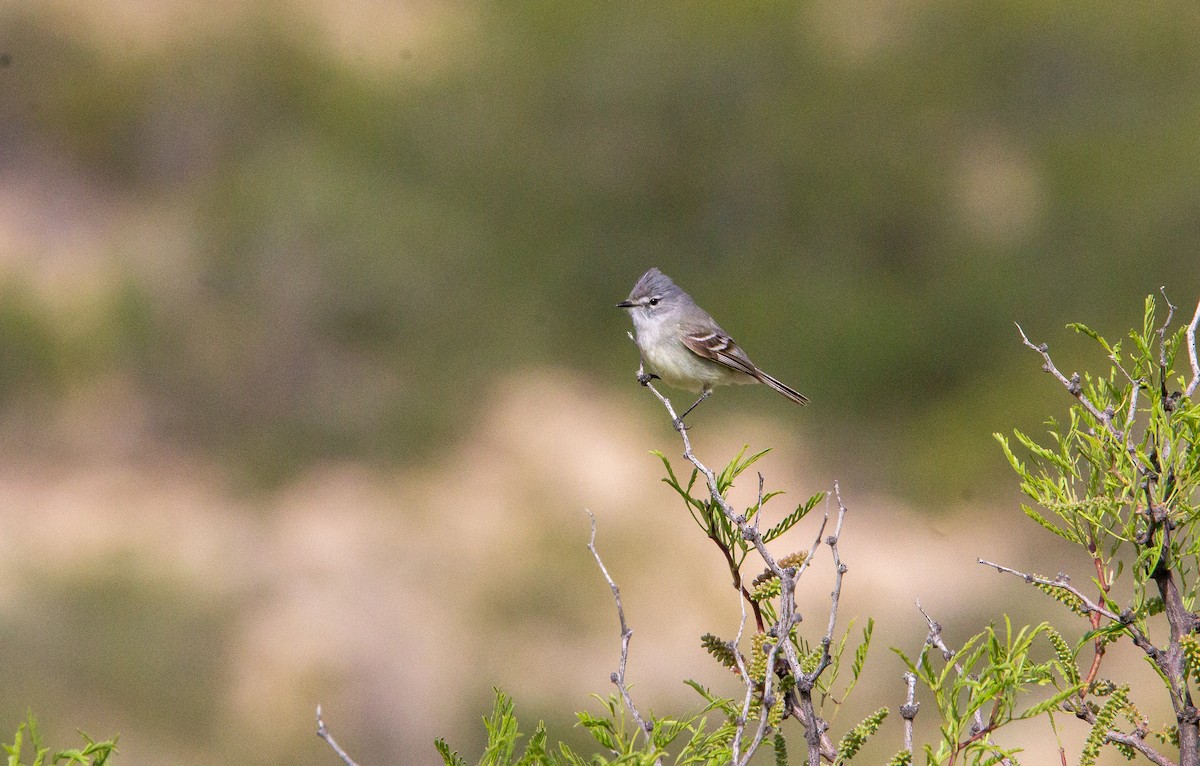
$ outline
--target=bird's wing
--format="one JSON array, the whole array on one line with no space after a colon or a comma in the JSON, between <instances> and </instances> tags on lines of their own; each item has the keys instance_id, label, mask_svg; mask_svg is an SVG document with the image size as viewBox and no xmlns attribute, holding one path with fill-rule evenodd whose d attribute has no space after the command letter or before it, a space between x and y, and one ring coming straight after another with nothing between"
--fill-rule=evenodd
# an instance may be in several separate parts
<instances>
[{"instance_id":1,"label":"bird's wing","mask_svg":"<svg viewBox=\"0 0 1200 766\"><path fill-rule=\"evenodd\" d=\"M757 378L759 373L756 367L741 348L727 334L720 330L702 329L685 329L682 335L682 341L687 348L700 357L714 361L732 369Z\"/></svg>"}]
</instances>

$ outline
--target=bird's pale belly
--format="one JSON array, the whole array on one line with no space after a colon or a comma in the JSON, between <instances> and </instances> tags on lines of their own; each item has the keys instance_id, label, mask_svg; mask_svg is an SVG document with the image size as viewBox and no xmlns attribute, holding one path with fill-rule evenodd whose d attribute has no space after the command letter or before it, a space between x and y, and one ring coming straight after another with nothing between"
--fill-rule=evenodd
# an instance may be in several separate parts
<instances>
[{"instance_id":1,"label":"bird's pale belly","mask_svg":"<svg viewBox=\"0 0 1200 766\"><path fill-rule=\"evenodd\" d=\"M732 383L751 383L756 381L750 376L738 373L718 363L700 357L680 343L676 342L652 343L642 347L643 356L650 372L656 374L666 383L675 388L697 392L719 385L726 385Z\"/></svg>"}]
</instances>

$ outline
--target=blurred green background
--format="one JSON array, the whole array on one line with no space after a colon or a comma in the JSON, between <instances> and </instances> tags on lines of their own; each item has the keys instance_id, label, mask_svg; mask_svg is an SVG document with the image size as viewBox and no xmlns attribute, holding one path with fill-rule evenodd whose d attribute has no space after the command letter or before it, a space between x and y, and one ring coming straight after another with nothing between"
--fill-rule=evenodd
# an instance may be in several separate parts
<instances>
[{"instance_id":1,"label":"blurred green background","mask_svg":"<svg viewBox=\"0 0 1200 766\"><path fill-rule=\"evenodd\" d=\"M583 507L597 509L615 561L628 561L628 597L656 546L641 519L678 509L658 485L649 449L676 449L661 411L635 384L627 317L613 308L647 267L658 265L698 299L767 370L813 398L803 412L763 390L723 391L695 414L695 430L720 429L722 449L761 437L794 454L774 478L801 497L837 478L885 520L910 507L906 530L962 530L985 546L992 532L970 531L984 508L1003 512L1024 534L1008 469L989 434L1037 425L1067 403L1016 335L1016 320L1068 370L1104 361L1063 325L1080 320L1114 337L1140 321L1143 297L1165 286L1185 322L1200 292L1196 242L1200 227L1200 9L1191 3L850 0L716 4L290 0L222 3L1 0L0 15L0 506L6 574L0 592L0 653L6 673L0 732L32 707L52 731L121 732L128 763L331 763L309 725L317 701L360 762L432 763L434 735L472 747L494 683L565 729L588 691L604 691L617 646L607 596L586 557ZM714 560L694 594L732 611ZM702 661L689 625L680 662ZM975 621L993 619L1000 607L972 603ZM687 696L644 682L646 695ZM596 657L570 646L584 632ZM919 642L920 616L902 612Z\"/></svg>"}]
</instances>

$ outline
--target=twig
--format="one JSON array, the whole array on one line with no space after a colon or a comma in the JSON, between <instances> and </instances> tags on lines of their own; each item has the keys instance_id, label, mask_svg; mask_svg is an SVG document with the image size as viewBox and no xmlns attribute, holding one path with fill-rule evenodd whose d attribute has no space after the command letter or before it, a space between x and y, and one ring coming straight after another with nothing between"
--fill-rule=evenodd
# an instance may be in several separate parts
<instances>
[{"instance_id":1,"label":"twig","mask_svg":"<svg viewBox=\"0 0 1200 766\"><path fill-rule=\"evenodd\" d=\"M1200 324L1200 302L1198 302L1196 311L1187 328L1186 334L1190 364L1193 376L1184 393L1190 398L1195 392L1200 381L1200 360L1197 355L1196 333L1198 324Z\"/></svg>"},{"instance_id":2,"label":"twig","mask_svg":"<svg viewBox=\"0 0 1200 766\"><path fill-rule=\"evenodd\" d=\"M910 671L906 671L903 676L907 689L906 703L899 709L904 722L904 749L912 755L913 749L913 736L914 720L919 710L919 702L915 702L915 689L917 681L916 675Z\"/></svg>"},{"instance_id":3,"label":"twig","mask_svg":"<svg viewBox=\"0 0 1200 766\"><path fill-rule=\"evenodd\" d=\"M958 661L954 660L955 652L946 645L941 634L942 626L925 611L918 600L916 606L926 620L929 628L926 644L935 647L940 650L944 661L952 663L959 675L963 675L966 671ZM982 716L981 709L977 709L974 715L976 731L984 731L985 725Z\"/></svg>"},{"instance_id":4,"label":"twig","mask_svg":"<svg viewBox=\"0 0 1200 766\"><path fill-rule=\"evenodd\" d=\"M1174 762L1145 742L1144 737L1139 737L1114 730L1106 733L1106 738L1115 743L1126 745L1136 750L1157 766L1177 766Z\"/></svg>"},{"instance_id":5,"label":"twig","mask_svg":"<svg viewBox=\"0 0 1200 766\"><path fill-rule=\"evenodd\" d=\"M746 694L744 699L741 713L737 719L732 747L733 762L737 763L740 759L740 752L741 742L753 697L754 685L739 649L744 631L747 616L744 599L738 598L741 609L741 618L737 634L730 647L742 679L746 682Z\"/></svg>"},{"instance_id":6,"label":"twig","mask_svg":"<svg viewBox=\"0 0 1200 766\"><path fill-rule=\"evenodd\" d=\"M834 486L834 493L839 509L836 525L833 534L824 541L830 547L835 568L835 580L834 587L831 593L831 605L827 631L822 641L823 651L822 662L812 674L814 680L824 668L830 664L829 648L832 642L844 574L849 570L841 560L838 546L844 518L847 510L841 498L839 484L835 479Z\"/></svg>"},{"instance_id":7,"label":"twig","mask_svg":"<svg viewBox=\"0 0 1200 766\"><path fill-rule=\"evenodd\" d=\"M771 693L774 674L773 670L780 645L786 640L777 638L768 655L764 680L759 724L756 730L755 737L740 762L735 760L735 766L747 766L764 739L769 723L770 709L775 701ZM753 684L752 680L747 677L747 684Z\"/></svg>"},{"instance_id":8,"label":"twig","mask_svg":"<svg viewBox=\"0 0 1200 766\"><path fill-rule=\"evenodd\" d=\"M822 653L817 667L812 671L797 678L797 689L800 694L800 707L813 718L814 722L819 722L812 701L812 691L818 678L831 663L830 648L832 643L844 574L848 568L841 560L838 545L844 519L847 510L840 495L840 485L835 480L834 493L839 510L834 532L823 541L830 547L835 568L835 578L834 587L831 593L831 603L827 630L821 641ZM806 731L809 747L809 766L816 766L819 762L820 754L820 737L823 732L816 726L810 726ZM813 550L805 560L805 564L812 560L828 520L828 512Z\"/></svg>"},{"instance_id":9,"label":"twig","mask_svg":"<svg viewBox=\"0 0 1200 766\"><path fill-rule=\"evenodd\" d=\"M1165 286L1160 286L1160 292L1168 307L1168 311L1166 319L1156 332L1159 338L1160 356L1160 367L1165 374L1167 365L1165 339L1166 331L1173 319L1175 311L1177 307L1169 300L1165 290Z\"/></svg>"},{"instance_id":10,"label":"twig","mask_svg":"<svg viewBox=\"0 0 1200 766\"><path fill-rule=\"evenodd\" d=\"M322 710L319 704L316 710L317 734L321 739L325 740L338 757L348 766L358 766L355 762L338 744L328 730L322 716Z\"/></svg>"},{"instance_id":11,"label":"twig","mask_svg":"<svg viewBox=\"0 0 1200 766\"><path fill-rule=\"evenodd\" d=\"M1106 732L1105 736L1107 740L1114 743L1126 745L1136 750L1157 766L1177 766L1176 764L1145 741L1146 732L1145 727L1147 725L1144 721L1133 734L1128 734L1115 729ZM1069 709L1085 722L1094 725L1096 718L1095 709L1085 704L1077 706L1071 706Z\"/></svg>"},{"instance_id":12,"label":"twig","mask_svg":"<svg viewBox=\"0 0 1200 766\"><path fill-rule=\"evenodd\" d=\"M1077 588L1073 586L1065 576L1060 575L1054 580L1019 571L1015 569L979 558L977 563L993 568L1002 573L1008 573L1023 579L1028 583L1063 589L1079 600L1079 607L1089 613L1098 614L1113 622L1120 624L1130 635L1134 643L1140 648L1165 671L1162 653L1134 623L1125 619L1093 601Z\"/></svg>"},{"instance_id":13,"label":"twig","mask_svg":"<svg viewBox=\"0 0 1200 766\"><path fill-rule=\"evenodd\" d=\"M610 679L617 687L627 708L640 729L648 735L654 729L641 715L634 704L625 683L625 673L632 630L627 624L618 586L610 575L595 546L596 524L594 515L588 511L591 522L591 535L587 546L593 555L602 573L612 592L618 613L621 631L621 649L618 670L610 675Z\"/></svg>"},{"instance_id":14,"label":"twig","mask_svg":"<svg viewBox=\"0 0 1200 766\"><path fill-rule=\"evenodd\" d=\"M1085 408L1092 416L1102 423L1106 430L1120 440L1124 441L1123 435L1112 426L1112 413L1108 411L1102 412L1090 401L1084 393L1077 373L1069 379L1062 374L1054 364L1049 354L1047 344L1035 344L1031 342L1019 324L1015 323L1025 345L1039 353L1044 359L1043 370L1050 373L1062 383L1066 388Z\"/></svg>"},{"instance_id":15,"label":"twig","mask_svg":"<svg viewBox=\"0 0 1200 766\"><path fill-rule=\"evenodd\" d=\"M1070 584L1069 580L1061 574L1053 580L1024 572L980 558L978 558L976 563L996 569L999 573L1008 573L1023 579L1028 583L1058 588L1066 591L1079 599L1081 608L1090 613L1097 613L1114 622L1121 622L1120 616L1101 606L1087 597L1082 591Z\"/></svg>"}]
</instances>

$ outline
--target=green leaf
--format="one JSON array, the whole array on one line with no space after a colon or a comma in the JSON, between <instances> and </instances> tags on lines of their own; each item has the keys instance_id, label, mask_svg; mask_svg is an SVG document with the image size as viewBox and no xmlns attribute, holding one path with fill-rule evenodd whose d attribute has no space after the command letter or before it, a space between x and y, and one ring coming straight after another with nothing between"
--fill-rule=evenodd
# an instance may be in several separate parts
<instances>
[{"instance_id":1,"label":"green leaf","mask_svg":"<svg viewBox=\"0 0 1200 766\"><path fill-rule=\"evenodd\" d=\"M496 697L492 716L484 721L488 736L488 742L480 762L481 766L509 766L519 734L512 699L498 689L494 689Z\"/></svg>"},{"instance_id":2,"label":"green leaf","mask_svg":"<svg viewBox=\"0 0 1200 766\"><path fill-rule=\"evenodd\" d=\"M786 532L794 526L816 507L827 496L827 492L821 491L812 496L804 503L800 505L790 514L777 524L762 535L763 543L772 541Z\"/></svg>"},{"instance_id":3,"label":"green leaf","mask_svg":"<svg viewBox=\"0 0 1200 766\"><path fill-rule=\"evenodd\" d=\"M516 766L543 766L550 761L546 747L547 733L543 722L539 722L534 733L531 737L521 758L517 761Z\"/></svg>"},{"instance_id":4,"label":"green leaf","mask_svg":"<svg viewBox=\"0 0 1200 766\"><path fill-rule=\"evenodd\" d=\"M456 752L452 752L448 744L443 739L439 738L435 740L435 747L442 757L445 766L466 766L465 760Z\"/></svg>"},{"instance_id":5,"label":"green leaf","mask_svg":"<svg viewBox=\"0 0 1200 766\"><path fill-rule=\"evenodd\" d=\"M851 666L851 670L852 676L851 681L842 696L843 700L849 696L859 679L868 654L871 638L873 633L874 623L873 618L869 618L866 626L863 631L863 639L856 649Z\"/></svg>"},{"instance_id":6,"label":"green leaf","mask_svg":"<svg viewBox=\"0 0 1200 766\"><path fill-rule=\"evenodd\" d=\"M1083 541L1073 532L1066 530L1051 522L1040 514L1033 508L1025 504L1021 504L1021 509L1027 517L1033 520L1041 526L1056 535L1076 544L1082 544Z\"/></svg>"}]
</instances>

